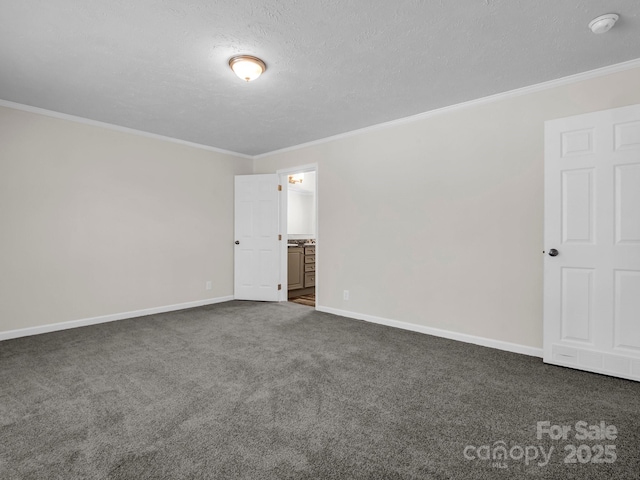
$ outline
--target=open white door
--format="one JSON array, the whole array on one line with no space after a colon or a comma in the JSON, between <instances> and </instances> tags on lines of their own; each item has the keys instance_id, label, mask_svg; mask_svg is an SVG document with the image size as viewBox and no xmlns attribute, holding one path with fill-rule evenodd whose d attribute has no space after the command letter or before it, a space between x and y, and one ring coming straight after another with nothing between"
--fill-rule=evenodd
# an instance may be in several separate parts
<instances>
[{"instance_id":1,"label":"open white door","mask_svg":"<svg viewBox=\"0 0 640 480\"><path fill-rule=\"evenodd\" d=\"M244 300L277 301L278 297L280 269L279 212L279 195L278 174L235 176L235 218L234 295L236 299Z\"/></svg>"},{"instance_id":2,"label":"open white door","mask_svg":"<svg viewBox=\"0 0 640 480\"><path fill-rule=\"evenodd\" d=\"M545 122L545 236L544 293L544 362L640 381L640 105L637 105Z\"/></svg>"}]
</instances>

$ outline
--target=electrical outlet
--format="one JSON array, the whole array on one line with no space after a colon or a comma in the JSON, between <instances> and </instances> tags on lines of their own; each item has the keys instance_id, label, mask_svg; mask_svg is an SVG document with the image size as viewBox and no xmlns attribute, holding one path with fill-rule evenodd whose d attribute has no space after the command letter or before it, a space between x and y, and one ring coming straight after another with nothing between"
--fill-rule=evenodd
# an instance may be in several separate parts
<instances>
[{"instance_id":1,"label":"electrical outlet","mask_svg":"<svg viewBox=\"0 0 640 480\"><path fill-rule=\"evenodd\" d=\"M212 288L212 281L206 281L205 288L207 290L211 290Z\"/></svg>"},{"instance_id":2,"label":"electrical outlet","mask_svg":"<svg viewBox=\"0 0 640 480\"><path fill-rule=\"evenodd\" d=\"M348 290L344 290L343 295L343 300L349 300L349 292Z\"/></svg>"}]
</instances>

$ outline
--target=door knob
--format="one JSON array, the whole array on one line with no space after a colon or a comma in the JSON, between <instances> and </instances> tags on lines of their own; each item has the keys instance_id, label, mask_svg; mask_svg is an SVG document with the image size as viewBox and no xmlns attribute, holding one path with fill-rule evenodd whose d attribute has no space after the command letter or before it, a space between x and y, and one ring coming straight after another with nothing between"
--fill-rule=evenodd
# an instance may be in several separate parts
<instances>
[{"instance_id":1,"label":"door knob","mask_svg":"<svg viewBox=\"0 0 640 480\"><path fill-rule=\"evenodd\" d=\"M553 257L557 256L559 253L557 249L553 249L553 248L549 250L549 255Z\"/></svg>"},{"instance_id":2,"label":"door knob","mask_svg":"<svg viewBox=\"0 0 640 480\"><path fill-rule=\"evenodd\" d=\"M235 242L236 245L239 245L240 243L237 239Z\"/></svg>"}]
</instances>

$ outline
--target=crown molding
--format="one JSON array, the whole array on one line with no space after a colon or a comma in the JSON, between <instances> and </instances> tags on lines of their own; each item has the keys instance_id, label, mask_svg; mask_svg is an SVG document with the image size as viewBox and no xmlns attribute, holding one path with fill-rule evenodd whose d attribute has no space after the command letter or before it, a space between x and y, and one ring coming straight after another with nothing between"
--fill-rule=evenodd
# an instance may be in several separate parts
<instances>
[{"instance_id":1,"label":"crown molding","mask_svg":"<svg viewBox=\"0 0 640 480\"><path fill-rule=\"evenodd\" d=\"M442 114L520 96L525 95L604 76L640 67L640 58L572 75L549 81L496 94L432 110L418 114L358 129L328 137L260 154L253 156L152 133L53 111L0 99L0 106L6 107L79 123L165 141L203 150L229 155L245 159L258 160L278 154L294 151L367 133L394 127L419 121Z\"/></svg>"},{"instance_id":2,"label":"crown molding","mask_svg":"<svg viewBox=\"0 0 640 480\"><path fill-rule=\"evenodd\" d=\"M99 127L107 129L168 142L208 151L224 154L247 159L254 160L253 156L205 145L170 137L130 128L77 116L62 113L0 99L0 107L5 107L37 114L82 124Z\"/></svg>"},{"instance_id":3,"label":"crown molding","mask_svg":"<svg viewBox=\"0 0 640 480\"><path fill-rule=\"evenodd\" d=\"M442 114L490 103L506 99L534 93L562 86L608 75L640 67L640 58L604 67L521 88L516 89L452 105L432 110L418 114L374 125L301 144L260 154L252 157L257 160L271 156L327 143L367 133L399 126L405 124L416 122Z\"/></svg>"}]
</instances>

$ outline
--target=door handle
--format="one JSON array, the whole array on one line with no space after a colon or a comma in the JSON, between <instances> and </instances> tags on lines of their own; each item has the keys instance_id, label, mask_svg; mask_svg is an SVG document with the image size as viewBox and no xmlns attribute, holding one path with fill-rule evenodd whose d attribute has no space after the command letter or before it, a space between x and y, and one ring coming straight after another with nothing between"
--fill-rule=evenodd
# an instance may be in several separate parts
<instances>
[{"instance_id":1,"label":"door handle","mask_svg":"<svg viewBox=\"0 0 640 480\"><path fill-rule=\"evenodd\" d=\"M553 248L549 250L549 255L553 257L557 256L559 253L557 249L553 249Z\"/></svg>"},{"instance_id":2,"label":"door handle","mask_svg":"<svg viewBox=\"0 0 640 480\"><path fill-rule=\"evenodd\" d=\"M235 242L236 245L239 245L240 243L237 239Z\"/></svg>"}]
</instances>

